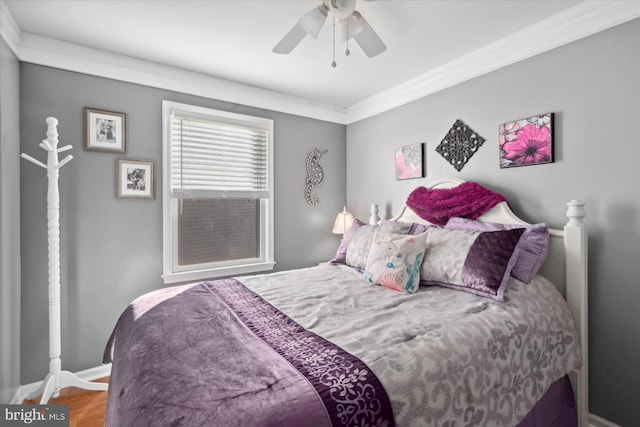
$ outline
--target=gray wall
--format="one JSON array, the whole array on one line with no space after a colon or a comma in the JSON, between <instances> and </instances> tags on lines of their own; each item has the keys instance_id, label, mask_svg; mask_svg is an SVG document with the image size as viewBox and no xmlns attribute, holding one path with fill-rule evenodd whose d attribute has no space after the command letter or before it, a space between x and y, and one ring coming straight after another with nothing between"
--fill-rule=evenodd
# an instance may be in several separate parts
<instances>
[{"instance_id":1,"label":"gray wall","mask_svg":"<svg viewBox=\"0 0 640 427\"><path fill-rule=\"evenodd\" d=\"M640 53L636 46L640 36L640 20L636 20L475 79L372 118L347 126L346 165L344 126L27 64L20 67L20 147L7 147L14 159L20 150L41 157L37 143L45 137L47 115L60 119L61 145L73 143L75 159L61 171L61 187L63 335L63 368L75 371L99 365L105 341L118 316L129 301L144 292L161 287L161 186L154 201L128 201L115 199L115 155L82 151L82 106L126 112L129 120L129 158L155 159L161 177L161 99L167 99L275 119L276 151L276 257L278 270L311 265L332 255L338 240L329 233L333 219L345 200L345 183L349 210L366 221L370 202L379 202L383 216L396 213L413 187L443 176L456 176L481 183L504 194L526 221L546 221L555 228L564 224L564 203L575 197L587 202L590 243L590 348L591 412L622 425L640 425L636 404L640 375L634 364L640 359L640 286L640 173L635 164L640 158L640 142L633 127L640 120ZM41 380L47 372L46 219L46 180L43 171L23 161L21 166L22 312L21 317L22 383ZM497 124L544 112L555 112L555 164L501 170L498 166ZM21 278L17 271L6 281L4 263L17 261L5 251L5 216L18 211L6 208L4 188L17 180L16 165L6 167L5 132L18 136L17 128L6 121L15 119L15 92L16 73L7 75L6 68L15 69L15 58L6 59L3 45L1 117L2 151L2 311L14 320L2 325L2 344L14 338L19 323L16 304L8 312L5 291L18 299L19 289L6 285ZM488 140L462 171L458 173L433 150L456 119L460 118ZM415 142L427 143L427 180L394 181L393 154L396 147ZM322 161L327 179L319 191L321 205L308 208L303 199L304 159L312 148L329 149ZM21 243L14 238L13 249ZM14 229L20 220L13 217Z\"/></svg>"},{"instance_id":2,"label":"gray wall","mask_svg":"<svg viewBox=\"0 0 640 427\"><path fill-rule=\"evenodd\" d=\"M9 403L19 385L20 353L20 245L19 175L20 171L19 132L19 62L4 40L0 37L0 243L0 392L0 403Z\"/></svg>"},{"instance_id":3,"label":"gray wall","mask_svg":"<svg viewBox=\"0 0 640 427\"><path fill-rule=\"evenodd\" d=\"M368 218L368 205L376 201L387 216L397 212L412 189L440 177L453 176L478 182L505 195L516 212L529 221L547 221L551 226L560 227L565 223L565 203L574 198L586 201L589 233L590 351L590 412L625 426L640 425L640 412L637 407L640 390L640 370L636 367L640 356L640 231L640 138L634 129L640 122L640 19L625 24L488 74L347 127L347 207L360 218ZM500 169L498 165L498 124L547 112L555 112L555 164ZM434 150L458 117L487 140L461 172L457 172ZM395 182L393 157L395 147L416 142L426 142L427 179Z\"/></svg>"},{"instance_id":4,"label":"gray wall","mask_svg":"<svg viewBox=\"0 0 640 427\"><path fill-rule=\"evenodd\" d=\"M60 183L61 212L62 352L63 369L75 371L98 366L108 337L120 313L131 300L148 291L162 287L162 215L161 158L162 154L161 101L170 100L274 119L275 125L275 256L277 270L310 266L332 257L340 238L330 233L333 221L345 202L346 140L345 126L264 110L30 64L22 63L20 67L20 108L21 150L37 156L42 154L38 144L46 135L46 117L53 116L59 119L60 146L72 143L74 159L61 170ZM46 177L42 170L31 164L23 164L21 172L22 302L21 350L22 356L21 381L27 383L43 379L48 369L47 324L47 270ZM83 151L83 106L126 113L128 122L128 158L153 159L157 167L155 200L118 200L115 195L115 161L121 155ZM320 160L326 175L325 182L317 189L321 204L311 207L304 200L305 160L314 147L330 150Z\"/></svg>"}]
</instances>

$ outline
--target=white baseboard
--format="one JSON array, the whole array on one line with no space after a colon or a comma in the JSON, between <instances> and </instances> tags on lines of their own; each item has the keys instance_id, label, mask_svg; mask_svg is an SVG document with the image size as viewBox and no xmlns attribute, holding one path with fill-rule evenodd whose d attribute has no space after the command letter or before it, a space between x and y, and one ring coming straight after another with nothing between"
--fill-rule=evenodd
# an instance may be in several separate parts
<instances>
[{"instance_id":1,"label":"white baseboard","mask_svg":"<svg viewBox=\"0 0 640 427\"><path fill-rule=\"evenodd\" d=\"M600 417L596 415L590 413L588 419L588 421L589 427L621 427L621 426Z\"/></svg>"},{"instance_id":2,"label":"white baseboard","mask_svg":"<svg viewBox=\"0 0 640 427\"><path fill-rule=\"evenodd\" d=\"M75 373L79 378L87 381L91 381L96 379L105 377L110 375L111 371L111 364L105 364L100 366L80 371ZM42 384L42 380L28 384L19 387L10 403L13 404L21 404L27 395L36 390Z\"/></svg>"},{"instance_id":3,"label":"white baseboard","mask_svg":"<svg viewBox=\"0 0 640 427\"><path fill-rule=\"evenodd\" d=\"M78 377L84 380L91 381L96 379L105 377L110 375L111 371L111 364L105 364L100 366L80 371L75 373ZM10 403L13 404L20 404L24 401L24 397L36 390L41 385L42 381L31 383L19 387ZM588 427L622 427L596 415L590 413L588 417Z\"/></svg>"}]
</instances>

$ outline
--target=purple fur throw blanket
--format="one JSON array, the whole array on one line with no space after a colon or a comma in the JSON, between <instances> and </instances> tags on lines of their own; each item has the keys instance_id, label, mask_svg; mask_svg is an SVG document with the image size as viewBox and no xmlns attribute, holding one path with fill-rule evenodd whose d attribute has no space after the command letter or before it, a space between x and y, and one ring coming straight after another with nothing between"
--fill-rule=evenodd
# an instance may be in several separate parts
<instances>
[{"instance_id":1,"label":"purple fur throw blanket","mask_svg":"<svg viewBox=\"0 0 640 427\"><path fill-rule=\"evenodd\" d=\"M456 187L448 189L428 189L422 186L417 188L409 195L406 203L417 215L435 225L445 226L450 217L460 217L472 219L476 219L482 215L498 203L506 200L499 194L493 192L474 182L464 182Z\"/></svg>"}]
</instances>

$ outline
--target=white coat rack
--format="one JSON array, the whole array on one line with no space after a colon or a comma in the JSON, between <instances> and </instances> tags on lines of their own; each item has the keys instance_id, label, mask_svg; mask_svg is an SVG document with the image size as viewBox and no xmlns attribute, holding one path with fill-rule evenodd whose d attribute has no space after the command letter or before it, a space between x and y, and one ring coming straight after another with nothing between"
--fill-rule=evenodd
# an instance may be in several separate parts
<instances>
[{"instance_id":1,"label":"white coat rack","mask_svg":"<svg viewBox=\"0 0 640 427\"><path fill-rule=\"evenodd\" d=\"M70 144L58 149L58 133L57 129L58 119L49 116L46 120L48 126L47 137L39 146L49 153L45 164L22 152L21 157L47 170L48 185L47 204L48 238L48 286L49 308L49 372L38 389L28 395L26 399L31 400L42 393L40 404L46 404L51 396L57 397L61 389L70 386L91 390L104 390L108 389L108 384L91 382L80 379L73 373L61 370L61 328L60 305L60 249L59 216L59 196L58 181L60 168L72 160L73 156L69 155L62 160L58 162L58 153L73 149Z\"/></svg>"}]
</instances>

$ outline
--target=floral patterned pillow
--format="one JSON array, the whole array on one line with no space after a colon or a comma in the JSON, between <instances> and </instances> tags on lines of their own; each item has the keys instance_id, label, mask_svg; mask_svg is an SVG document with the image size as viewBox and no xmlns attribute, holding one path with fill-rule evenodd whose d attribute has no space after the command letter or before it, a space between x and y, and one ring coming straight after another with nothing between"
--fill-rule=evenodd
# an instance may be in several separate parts
<instances>
[{"instance_id":1,"label":"floral patterned pillow","mask_svg":"<svg viewBox=\"0 0 640 427\"><path fill-rule=\"evenodd\" d=\"M345 264L356 268L361 271L365 268L372 242L374 234L378 226L370 225L363 225L358 228L351 238L346 251Z\"/></svg>"},{"instance_id":2,"label":"floral patterned pillow","mask_svg":"<svg viewBox=\"0 0 640 427\"><path fill-rule=\"evenodd\" d=\"M408 293L415 293L419 287L420 279L420 269L424 257L426 245L426 233L415 235L400 235L377 230L373 237L373 240L363 275L365 281Z\"/></svg>"}]
</instances>

